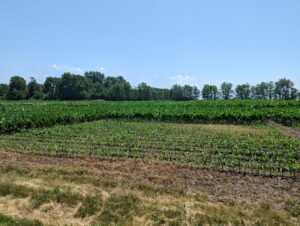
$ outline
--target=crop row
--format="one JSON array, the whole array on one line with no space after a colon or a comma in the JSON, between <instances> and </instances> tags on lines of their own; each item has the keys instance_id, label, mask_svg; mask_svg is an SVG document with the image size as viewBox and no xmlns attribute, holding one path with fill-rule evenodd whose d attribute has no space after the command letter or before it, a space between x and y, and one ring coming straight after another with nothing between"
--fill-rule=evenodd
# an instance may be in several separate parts
<instances>
[{"instance_id":1,"label":"crop row","mask_svg":"<svg viewBox=\"0 0 300 226\"><path fill-rule=\"evenodd\" d=\"M14 102L4 101L0 102L0 133L12 131L16 131L26 128L34 128L51 126L57 124L67 124L104 119L111 119L115 118L122 119L153 120L178 122L201 123L216 123L239 124L262 123L272 120L289 125L300 122L300 101L264 101L246 100L242 101L236 100L230 100L228 101L201 101L183 102L161 101L127 102L86 101L75 101L71 102L55 101L44 102L34 101Z\"/></svg>"},{"instance_id":2,"label":"crop row","mask_svg":"<svg viewBox=\"0 0 300 226\"><path fill-rule=\"evenodd\" d=\"M10 134L1 134L0 139L0 150L53 154L56 155L89 156L105 158L131 158L172 162L187 165L206 167L243 173L250 173L283 176L289 174L294 178L299 171L299 149L300 141L283 134L271 126L254 125L250 126L182 124L155 122L133 122L110 120L102 120L100 121L47 128L34 129Z\"/></svg>"}]
</instances>

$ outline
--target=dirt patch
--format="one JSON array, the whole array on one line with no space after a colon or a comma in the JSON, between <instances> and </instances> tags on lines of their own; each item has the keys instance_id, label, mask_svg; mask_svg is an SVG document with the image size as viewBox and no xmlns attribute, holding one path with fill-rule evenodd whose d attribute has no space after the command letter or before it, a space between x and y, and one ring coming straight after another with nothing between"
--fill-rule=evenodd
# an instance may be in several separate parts
<instances>
[{"instance_id":1,"label":"dirt patch","mask_svg":"<svg viewBox=\"0 0 300 226\"><path fill-rule=\"evenodd\" d=\"M286 126L283 125L275 122L273 121L269 121L269 124L274 126L278 128L280 131L293 137L300 140L300 130L298 130L298 129Z\"/></svg>"},{"instance_id":2,"label":"dirt patch","mask_svg":"<svg viewBox=\"0 0 300 226\"><path fill-rule=\"evenodd\" d=\"M204 169L193 167L180 166L172 164L144 161L102 159L90 158L62 157L34 154L27 154L7 152L0 152L0 166L18 166L22 168L60 168L69 167L87 170L96 176L127 180L133 183L149 182L174 188L180 188L187 192L199 192L207 195L210 201L214 202L218 202L231 199L238 203L256 203L267 202L282 210L283 201L290 198L295 199L300 199L300 183L299 179L295 181L291 179L272 178L268 177L226 173L208 169Z\"/></svg>"}]
</instances>

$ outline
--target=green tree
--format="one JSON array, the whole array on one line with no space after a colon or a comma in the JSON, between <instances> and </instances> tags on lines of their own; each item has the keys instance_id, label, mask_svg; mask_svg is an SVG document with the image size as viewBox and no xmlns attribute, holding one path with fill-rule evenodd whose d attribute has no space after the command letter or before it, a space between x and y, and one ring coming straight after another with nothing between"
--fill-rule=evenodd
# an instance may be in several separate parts
<instances>
[{"instance_id":1,"label":"green tree","mask_svg":"<svg viewBox=\"0 0 300 226\"><path fill-rule=\"evenodd\" d=\"M184 85L183 88L183 100L192 100L193 98L193 87L189 85Z\"/></svg>"},{"instance_id":2,"label":"green tree","mask_svg":"<svg viewBox=\"0 0 300 226\"><path fill-rule=\"evenodd\" d=\"M267 98L270 100L272 100L274 95L274 91L275 85L274 87L274 82L271 81L267 83Z\"/></svg>"},{"instance_id":3,"label":"green tree","mask_svg":"<svg viewBox=\"0 0 300 226\"><path fill-rule=\"evenodd\" d=\"M143 82L144 83L140 83L137 88L138 96L138 100L151 100L152 98L152 88L150 86Z\"/></svg>"},{"instance_id":4,"label":"green tree","mask_svg":"<svg viewBox=\"0 0 300 226\"><path fill-rule=\"evenodd\" d=\"M20 100L25 99L27 95L26 88L26 83L25 79L19 76L12 76L10 80L8 92L7 97L7 99L14 100Z\"/></svg>"},{"instance_id":5,"label":"green tree","mask_svg":"<svg viewBox=\"0 0 300 226\"><path fill-rule=\"evenodd\" d=\"M43 93L45 94L45 98L48 99L53 100L58 98L58 85L60 82L60 78L54 77L47 77L44 83L43 88Z\"/></svg>"},{"instance_id":6,"label":"green tree","mask_svg":"<svg viewBox=\"0 0 300 226\"><path fill-rule=\"evenodd\" d=\"M95 71L88 71L90 72L85 72L84 76L92 82L93 84L98 83L102 84L104 83L105 75L103 73Z\"/></svg>"},{"instance_id":7,"label":"green tree","mask_svg":"<svg viewBox=\"0 0 300 226\"><path fill-rule=\"evenodd\" d=\"M89 98L88 93L88 83L86 79L82 76L68 73L64 73L58 84L58 95L59 99L66 100L78 100L85 99Z\"/></svg>"},{"instance_id":8,"label":"green tree","mask_svg":"<svg viewBox=\"0 0 300 226\"><path fill-rule=\"evenodd\" d=\"M233 93L232 86L233 88L233 84L231 83L223 82L221 85L221 94L222 98L226 100L231 98Z\"/></svg>"},{"instance_id":9,"label":"green tree","mask_svg":"<svg viewBox=\"0 0 300 226\"><path fill-rule=\"evenodd\" d=\"M170 98L173 100L178 100L176 101L184 100L184 90L182 86L177 84L176 84L172 86L170 90Z\"/></svg>"},{"instance_id":10,"label":"green tree","mask_svg":"<svg viewBox=\"0 0 300 226\"><path fill-rule=\"evenodd\" d=\"M217 99L218 97L218 90L217 86L213 85L210 85L206 84L203 86L202 93L202 98L206 100L208 100Z\"/></svg>"},{"instance_id":11,"label":"green tree","mask_svg":"<svg viewBox=\"0 0 300 226\"><path fill-rule=\"evenodd\" d=\"M30 79L31 79L27 86L28 94L28 98L38 99L42 99L42 94L43 86L40 84L38 84L35 78L31 77Z\"/></svg>"},{"instance_id":12,"label":"green tree","mask_svg":"<svg viewBox=\"0 0 300 226\"><path fill-rule=\"evenodd\" d=\"M294 84L291 80L284 78L283 79L279 79L275 84L274 94L275 98L276 99L280 100L284 100L295 99L296 95L295 96L296 89L294 88Z\"/></svg>"},{"instance_id":13,"label":"green tree","mask_svg":"<svg viewBox=\"0 0 300 226\"><path fill-rule=\"evenodd\" d=\"M0 84L0 99L6 99L7 93L8 95L9 86L6 84Z\"/></svg>"},{"instance_id":14,"label":"green tree","mask_svg":"<svg viewBox=\"0 0 300 226\"><path fill-rule=\"evenodd\" d=\"M241 99L250 99L251 92L250 87L251 86L247 83L245 84L243 84L237 85L235 90L236 92L236 98Z\"/></svg>"},{"instance_id":15,"label":"green tree","mask_svg":"<svg viewBox=\"0 0 300 226\"><path fill-rule=\"evenodd\" d=\"M259 84L258 84L255 86L251 88L251 92L254 99L266 100L268 95L267 91L268 85L267 87L267 83L263 82Z\"/></svg>"}]
</instances>

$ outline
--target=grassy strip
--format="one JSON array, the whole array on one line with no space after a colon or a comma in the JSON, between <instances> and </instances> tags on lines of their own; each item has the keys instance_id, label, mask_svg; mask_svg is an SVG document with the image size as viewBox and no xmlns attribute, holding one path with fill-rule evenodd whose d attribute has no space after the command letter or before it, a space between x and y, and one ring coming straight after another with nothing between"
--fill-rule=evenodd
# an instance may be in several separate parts
<instances>
[{"instance_id":1,"label":"grassy strip","mask_svg":"<svg viewBox=\"0 0 300 226\"><path fill-rule=\"evenodd\" d=\"M36 220L29 220L25 219L15 218L8 216L5 215L0 213L0 225L3 226L43 226L43 225L40 221Z\"/></svg>"},{"instance_id":2,"label":"grassy strip","mask_svg":"<svg viewBox=\"0 0 300 226\"><path fill-rule=\"evenodd\" d=\"M140 201L139 197L133 194L123 194L121 195L117 194L113 194L106 202L103 210L97 219L93 222L92 226L117 225L130 225L132 222L134 216L137 216L140 209L139 207Z\"/></svg>"},{"instance_id":3,"label":"grassy strip","mask_svg":"<svg viewBox=\"0 0 300 226\"><path fill-rule=\"evenodd\" d=\"M6 174L17 175L21 177L32 178L38 178L43 177L48 179L46 180L53 180L59 178L64 181L67 182L79 184L90 184L97 187L113 189L119 186L141 191L147 195L155 196L158 195L166 195L181 196L185 194L185 192L182 188L178 188L167 186L162 180L162 184L139 183L137 184L127 180L119 180L100 177L100 178L92 174L86 170L68 169L64 169L44 168L36 170L37 169L28 169L10 166L5 167L0 167L0 173Z\"/></svg>"},{"instance_id":4,"label":"grassy strip","mask_svg":"<svg viewBox=\"0 0 300 226\"><path fill-rule=\"evenodd\" d=\"M11 195L14 197L19 198L23 198L30 197L31 199L32 206L33 208L37 208L41 206L43 204L52 201L62 204L66 204L70 206L74 206L78 204L79 201L83 200L83 197L79 194L72 192L70 188L63 188L57 187L51 190L39 189L28 188L28 187L22 185L18 185L10 183L0 182L0 195L3 196Z\"/></svg>"},{"instance_id":5,"label":"grassy strip","mask_svg":"<svg viewBox=\"0 0 300 226\"><path fill-rule=\"evenodd\" d=\"M26 196L31 197L33 191L39 193L38 198L33 198L38 201L53 201L63 203L71 203L71 209L73 216L77 221L81 221L81 218L87 218L81 222L92 222L92 226L111 225L213 225L298 225L299 221L295 221L288 216L272 210L272 206L265 204L257 207L255 204L250 207L240 206L232 200L222 200L223 204L209 202L206 197L190 195L183 196L163 195L156 194L154 197L151 193L144 192L143 187L139 186L139 182L134 185L123 188L118 187L123 184L116 182L113 187L108 187L104 191L108 193L108 196L102 197L102 193L96 183L100 183L100 178L93 178L99 181L91 186L86 187L86 181L92 181L92 178L88 171L77 171L53 169L33 170L21 169L10 167L0 169L0 175L5 175L4 179L13 178L15 182L21 179L28 178L28 181L34 181L38 178L44 181L51 181L49 190L45 193L39 189L24 189L24 186L17 185L7 186L3 193L6 195L14 195L20 197ZM59 190L54 192L56 188L51 189L52 184L65 183L67 174L76 182L75 188L84 183L81 189L95 194L86 196L75 202L69 202L68 188ZM290 213L296 216L299 202L289 202ZM43 208L41 208L35 211L43 211ZM26 216L27 210L22 213ZM5 225L17 225L15 224L2 224ZM71 198L76 200L76 196ZM3 187L0 186L1 192Z\"/></svg>"}]
</instances>

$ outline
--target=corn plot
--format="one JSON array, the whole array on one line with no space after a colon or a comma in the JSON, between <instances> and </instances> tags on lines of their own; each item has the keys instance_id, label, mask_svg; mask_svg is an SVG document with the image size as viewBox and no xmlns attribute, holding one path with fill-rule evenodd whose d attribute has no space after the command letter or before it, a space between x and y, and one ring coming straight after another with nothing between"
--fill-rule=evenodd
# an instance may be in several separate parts
<instances>
[{"instance_id":1,"label":"corn plot","mask_svg":"<svg viewBox=\"0 0 300 226\"><path fill-rule=\"evenodd\" d=\"M299 149L300 141L283 134L272 126L210 125L168 123L160 122L134 122L110 120L99 121L77 124L27 130L11 134L0 134L0 150L25 152L44 153L58 155L87 156L106 158L127 158L163 161L192 166L205 167L245 174L261 174L273 176L286 176L295 177L299 170Z\"/></svg>"},{"instance_id":2,"label":"corn plot","mask_svg":"<svg viewBox=\"0 0 300 226\"><path fill-rule=\"evenodd\" d=\"M188 102L160 101L125 101L121 102L93 101L22 101L18 102L14 101L0 101L0 133L15 131L26 128L36 128L50 126L58 124L67 124L105 119L119 119L169 121L175 122L206 123L241 124L264 123L269 120L273 120L287 125L291 125L300 121L300 101L268 101L246 100L216 100L214 101L192 101Z\"/></svg>"}]
</instances>

